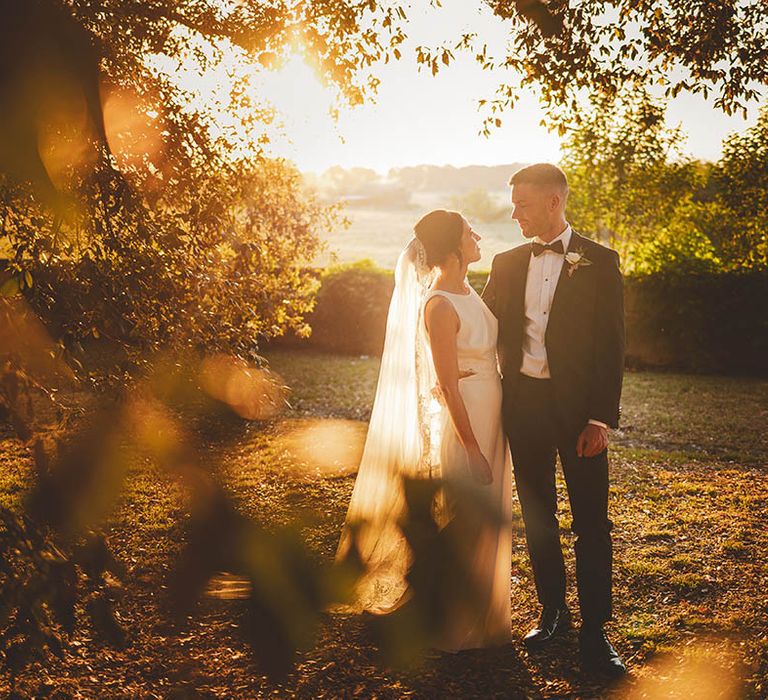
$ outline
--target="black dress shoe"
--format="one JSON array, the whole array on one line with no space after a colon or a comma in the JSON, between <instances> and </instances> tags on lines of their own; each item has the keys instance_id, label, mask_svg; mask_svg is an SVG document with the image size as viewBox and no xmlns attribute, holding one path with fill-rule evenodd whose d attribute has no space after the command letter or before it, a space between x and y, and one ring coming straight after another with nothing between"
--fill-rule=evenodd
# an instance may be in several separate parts
<instances>
[{"instance_id":1,"label":"black dress shoe","mask_svg":"<svg viewBox=\"0 0 768 700\"><path fill-rule=\"evenodd\" d=\"M546 606L543 610L538 625L527 634L524 639L525 644L530 648L536 648L543 645L559 634L571 628L571 615L568 607L556 607Z\"/></svg>"},{"instance_id":2,"label":"black dress shoe","mask_svg":"<svg viewBox=\"0 0 768 700\"><path fill-rule=\"evenodd\" d=\"M626 674L627 670L619 655L610 643L602 628L582 628L579 635L579 650L582 669L587 672L603 674L613 678L619 678Z\"/></svg>"}]
</instances>

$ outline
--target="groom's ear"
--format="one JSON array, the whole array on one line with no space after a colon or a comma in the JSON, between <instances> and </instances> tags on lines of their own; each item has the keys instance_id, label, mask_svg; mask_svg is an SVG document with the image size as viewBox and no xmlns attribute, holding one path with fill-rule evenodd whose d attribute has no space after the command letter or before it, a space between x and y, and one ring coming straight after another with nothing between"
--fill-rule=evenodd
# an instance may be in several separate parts
<instances>
[{"instance_id":1,"label":"groom's ear","mask_svg":"<svg viewBox=\"0 0 768 700\"><path fill-rule=\"evenodd\" d=\"M552 197L553 210L556 208L560 208L565 209L567 202L569 191L567 187L556 187L553 188Z\"/></svg>"}]
</instances>

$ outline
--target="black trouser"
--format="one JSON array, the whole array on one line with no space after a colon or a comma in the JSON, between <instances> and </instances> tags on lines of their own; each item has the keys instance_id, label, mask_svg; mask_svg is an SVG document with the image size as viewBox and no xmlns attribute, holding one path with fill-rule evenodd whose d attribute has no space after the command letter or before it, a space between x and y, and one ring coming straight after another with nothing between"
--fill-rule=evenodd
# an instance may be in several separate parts
<instances>
[{"instance_id":1,"label":"black trouser","mask_svg":"<svg viewBox=\"0 0 768 700\"><path fill-rule=\"evenodd\" d=\"M576 451L577 435L563 427L563 421L558 418L559 409L550 379L533 379L521 374L512 398L505 404L505 425L513 458L515 479L525 525L527 543L540 603L545 606L563 606L565 601L565 569L559 533L555 479L556 453L560 455L573 517L572 531L576 534L575 552L579 602L583 624L600 625L611 617L612 544L610 534L612 524L607 515L608 493L608 463L607 450L591 458L578 457Z\"/></svg>"}]
</instances>

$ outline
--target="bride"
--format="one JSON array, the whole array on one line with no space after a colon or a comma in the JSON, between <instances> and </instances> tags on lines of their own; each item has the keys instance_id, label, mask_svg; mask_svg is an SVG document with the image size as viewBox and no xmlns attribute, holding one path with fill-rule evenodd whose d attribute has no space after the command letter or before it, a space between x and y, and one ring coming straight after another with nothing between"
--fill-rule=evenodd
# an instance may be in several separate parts
<instances>
[{"instance_id":1,"label":"bride","mask_svg":"<svg viewBox=\"0 0 768 700\"><path fill-rule=\"evenodd\" d=\"M496 356L497 320L466 280L467 265L480 259L478 236L460 213L437 209L420 218L414 229L415 236L399 256L395 276L395 287L389 309L382 362L367 438L336 557L339 561L353 554L361 559L366 571L357 587L354 602L344 611L386 613L401 610L411 597L407 576L413 558L401 528L405 505L403 482L405 478L439 479L445 487L444 507L437 511L437 524L459 535L461 565L472 593L454 587L432 643L447 652L511 642L510 601L511 534L508 523L511 504L511 463L501 420L502 391ZM450 589L450 575L443 577L442 565L437 585Z\"/></svg>"}]
</instances>

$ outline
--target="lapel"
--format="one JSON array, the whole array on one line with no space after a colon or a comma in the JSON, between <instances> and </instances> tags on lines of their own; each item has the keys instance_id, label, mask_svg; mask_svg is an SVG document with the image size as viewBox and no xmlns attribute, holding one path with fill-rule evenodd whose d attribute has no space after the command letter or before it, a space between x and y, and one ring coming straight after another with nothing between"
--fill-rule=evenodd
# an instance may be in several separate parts
<instances>
[{"instance_id":1,"label":"lapel","mask_svg":"<svg viewBox=\"0 0 768 700\"><path fill-rule=\"evenodd\" d=\"M525 315L525 295L529 262L531 254L531 244L528 242L520 246L520 250L519 254L513 257L509 278L511 282L509 293L510 307L508 314L513 326L523 327Z\"/></svg>"},{"instance_id":2,"label":"lapel","mask_svg":"<svg viewBox=\"0 0 768 700\"><path fill-rule=\"evenodd\" d=\"M555 290L550 311L550 318L547 328L552 323L553 317L556 317L559 309L563 303L563 299L567 294L567 289L572 278L568 274L569 264L564 260ZM575 249L582 243L583 239L577 232L572 230L571 236L566 254Z\"/></svg>"}]
</instances>

